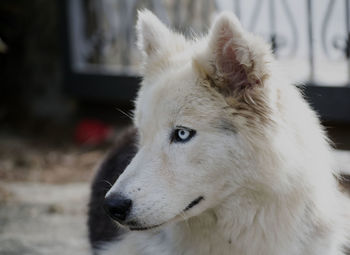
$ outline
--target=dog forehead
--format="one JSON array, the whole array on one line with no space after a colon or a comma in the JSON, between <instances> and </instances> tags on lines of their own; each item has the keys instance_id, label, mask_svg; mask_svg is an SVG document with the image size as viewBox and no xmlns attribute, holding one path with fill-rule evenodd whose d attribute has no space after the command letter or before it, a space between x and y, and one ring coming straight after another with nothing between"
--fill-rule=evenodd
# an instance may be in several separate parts
<instances>
[{"instance_id":1,"label":"dog forehead","mask_svg":"<svg viewBox=\"0 0 350 255\"><path fill-rule=\"evenodd\" d=\"M156 82L152 84L144 84L139 94L136 106L135 117L137 126L142 127L153 125L157 123L163 125L180 125L180 122L187 122L182 124L201 121L205 121L208 117L208 112L213 113L219 109L217 101L212 96L206 88L201 85L196 74L192 68L183 68L175 72L166 73Z\"/></svg>"},{"instance_id":2,"label":"dog forehead","mask_svg":"<svg viewBox=\"0 0 350 255\"><path fill-rule=\"evenodd\" d=\"M185 104L186 99L193 93L193 87L195 79L189 75L184 76L180 73L168 73L166 74L162 74L157 80L152 82L152 84L144 84L140 90L136 105L135 117L137 122L140 124L148 120L153 119L161 120L159 119L166 117L171 119L178 112L180 107Z\"/></svg>"}]
</instances>

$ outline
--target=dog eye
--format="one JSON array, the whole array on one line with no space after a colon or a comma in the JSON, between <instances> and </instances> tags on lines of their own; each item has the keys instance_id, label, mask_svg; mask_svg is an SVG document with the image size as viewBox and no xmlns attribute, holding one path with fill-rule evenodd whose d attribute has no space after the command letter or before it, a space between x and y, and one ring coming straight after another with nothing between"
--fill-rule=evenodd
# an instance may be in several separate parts
<instances>
[{"instance_id":1,"label":"dog eye","mask_svg":"<svg viewBox=\"0 0 350 255\"><path fill-rule=\"evenodd\" d=\"M180 127L178 128L176 128L173 133L171 138L171 142L186 142L188 141L195 135L196 131L188 128Z\"/></svg>"}]
</instances>

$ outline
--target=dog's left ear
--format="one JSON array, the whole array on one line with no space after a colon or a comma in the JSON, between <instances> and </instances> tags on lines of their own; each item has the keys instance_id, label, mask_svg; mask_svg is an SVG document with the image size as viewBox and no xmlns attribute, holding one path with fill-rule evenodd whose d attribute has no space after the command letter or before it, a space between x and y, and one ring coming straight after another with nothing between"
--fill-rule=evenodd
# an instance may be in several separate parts
<instances>
[{"instance_id":1,"label":"dog's left ear","mask_svg":"<svg viewBox=\"0 0 350 255\"><path fill-rule=\"evenodd\" d=\"M271 52L268 46L260 39L244 31L240 23L233 13L226 12L220 15L216 20L209 33L209 39L208 43L202 51L194 57L193 62L194 66L203 78L210 79L212 85L226 96L234 95L244 90L258 86L263 86L266 79L269 75L269 63L271 59Z\"/></svg>"},{"instance_id":2,"label":"dog's left ear","mask_svg":"<svg viewBox=\"0 0 350 255\"><path fill-rule=\"evenodd\" d=\"M150 10L144 9L145 10L138 11L138 15L136 27L137 39L137 45L142 54L143 60L144 65L153 60L161 59L166 60L165 54L169 56L184 48L186 44L185 39L182 35L171 30L154 15Z\"/></svg>"},{"instance_id":3,"label":"dog's left ear","mask_svg":"<svg viewBox=\"0 0 350 255\"><path fill-rule=\"evenodd\" d=\"M138 15L136 27L137 37L137 43L138 47L142 53L146 56L151 56L161 50L165 45L163 44L164 40L169 37L171 33L167 27L149 10L145 9L145 10L138 11Z\"/></svg>"}]
</instances>

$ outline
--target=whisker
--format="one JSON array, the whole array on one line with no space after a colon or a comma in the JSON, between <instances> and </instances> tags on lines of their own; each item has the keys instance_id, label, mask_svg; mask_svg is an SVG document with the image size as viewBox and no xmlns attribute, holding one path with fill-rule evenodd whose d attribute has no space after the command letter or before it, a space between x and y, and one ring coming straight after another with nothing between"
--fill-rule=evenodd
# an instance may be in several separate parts
<instances>
[{"instance_id":1,"label":"whisker","mask_svg":"<svg viewBox=\"0 0 350 255\"><path fill-rule=\"evenodd\" d=\"M109 187L110 189L113 185L107 180L103 180L101 181L109 185L111 187Z\"/></svg>"},{"instance_id":2,"label":"whisker","mask_svg":"<svg viewBox=\"0 0 350 255\"><path fill-rule=\"evenodd\" d=\"M185 223L186 226L190 233L191 233L191 228L187 218L186 217L185 212L181 211L183 212L179 212L181 213L179 214L182 218Z\"/></svg>"},{"instance_id":3,"label":"whisker","mask_svg":"<svg viewBox=\"0 0 350 255\"><path fill-rule=\"evenodd\" d=\"M129 113L127 113L119 108L116 108L118 111L127 117L132 120L133 118L133 116Z\"/></svg>"}]
</instances>

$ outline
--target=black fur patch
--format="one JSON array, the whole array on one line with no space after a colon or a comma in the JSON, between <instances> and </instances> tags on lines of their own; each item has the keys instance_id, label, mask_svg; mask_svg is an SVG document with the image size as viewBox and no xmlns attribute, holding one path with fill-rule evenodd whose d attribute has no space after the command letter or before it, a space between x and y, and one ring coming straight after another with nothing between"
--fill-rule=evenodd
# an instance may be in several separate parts
<instances>
[{"instance_id":1,"label":"black fur patch","mask_svg":"<svg viewBox=\"0 0 350 255\"><path fill-rule=\"evenodd\" d=\"M136 153L136 131L134 128L130 128L121 135L116 143L117 145L109 154L105 159L98 170L92 183L90 199L88 211L88 226L90 243L93 249L97 249L101 244L120 238L123 232L123 229L119 228L106 214L103 209L103 204L105 195L110 188L110 184L113 184L122 173ZM93 254L97 254L95 250Z\"/></svg>"}]
</instances>

